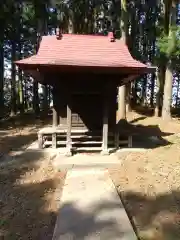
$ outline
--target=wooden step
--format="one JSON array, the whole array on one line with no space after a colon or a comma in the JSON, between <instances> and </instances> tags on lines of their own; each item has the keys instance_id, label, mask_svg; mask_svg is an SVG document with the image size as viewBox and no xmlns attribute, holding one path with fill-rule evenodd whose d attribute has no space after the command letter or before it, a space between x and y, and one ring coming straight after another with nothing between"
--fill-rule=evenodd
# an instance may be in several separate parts
<instances>
[{"instance_id":1,"label":"wooden step","mask_svg":"<svg viewBox=\"0 0 180 240\"><path fill-rule=\"evenodd\" d=\"M100 139L101 141L102 137L100 136L93 136L79 135L72 135L71 138L74 139L86 140L93 139ZM66 135L57 135L56 138L59 139L66 139ZM48 139L52 139L52 137L53 136L49 135L44 137L47 139L48 141Z\"/></svg>"},{"instance_id":2,"label":"wooden step","mask_svg":"<svg viewBox=\"0 0 180 240\"><path fill-rule=\"evenodd\" d=\"M78 141L78 142L76 141L71 143L73 144L71 145L89 145L102 144L102 141L87 141L85 142L81 141L83 142ZM66 145L66 141L57 141L57 145ZM122 144L128 144L128 140L121 140L123 141L119 141L120 146ZM52 145L52 141L45 141L44 144L47 145ZM114 141L108 141L109 146L110 145L113 145L114 143Z\"/></svg>"},{"instance_id":3,"label":"wooden step","mask_svg":"<svg viewBox=\"0 0 180 240\"><path fill-rule=\"evenodd\" d=\"M55 133L59 134L68 132L67 131L66 128L56 127L46 127L48 128L44 128L39 131L38 134L44 134L42 135L47 134L51 134ZM89 131L86 129L72 129L71 132L74 133L85 133Z\"/></svg>"}]
</instances>

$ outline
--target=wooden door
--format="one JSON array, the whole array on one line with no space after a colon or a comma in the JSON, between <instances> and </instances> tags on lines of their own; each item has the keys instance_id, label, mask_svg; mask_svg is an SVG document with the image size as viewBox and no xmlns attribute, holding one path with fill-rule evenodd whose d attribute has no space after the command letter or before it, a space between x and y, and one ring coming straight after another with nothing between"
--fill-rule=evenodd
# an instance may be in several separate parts
<instances>
[{"instance_id":1,"label":"wooden door","mask_svg":"<svg viewBox=\"0 0 180 240\"><path fill-rule=\"evenodd\" d=\"M89 130L101 130L102 124L102 98L100 93L93 94L89 93L87 94L73 94L72 101L72 126L83 127L87 128Z\"/></svg>"}]
</instances>

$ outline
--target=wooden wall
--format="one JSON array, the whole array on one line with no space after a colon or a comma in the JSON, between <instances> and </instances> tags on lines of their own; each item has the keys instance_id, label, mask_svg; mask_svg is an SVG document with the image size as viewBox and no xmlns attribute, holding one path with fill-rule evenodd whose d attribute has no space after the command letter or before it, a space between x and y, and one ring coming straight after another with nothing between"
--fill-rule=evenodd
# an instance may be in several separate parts
<instances>
[{"instance_id":1,"label":"wooden wall","mask_svg":"<svg viewBox=\"0 0 180 240\"><path fill-rule=\"evenodd\" d=\"M110 129L114 129L116 122L116 109L117 105L116 103L117 91L117 87L109 76L107 77L103 75L87 74L81 75L83 74L65 74L51 73L51 77L47 74L45 75L46 81L50 81L49 78L51 78L51 84L53 85L53 89L54 105L60 117L60 124L66 125L67 107L67 103L71 107L72 113L72 127L82 128L86 128L91 131L94 130L102 130L103 109L104 105L104 98L108 96L109 112L109 125Z\"/></svg>"}]
</instances>

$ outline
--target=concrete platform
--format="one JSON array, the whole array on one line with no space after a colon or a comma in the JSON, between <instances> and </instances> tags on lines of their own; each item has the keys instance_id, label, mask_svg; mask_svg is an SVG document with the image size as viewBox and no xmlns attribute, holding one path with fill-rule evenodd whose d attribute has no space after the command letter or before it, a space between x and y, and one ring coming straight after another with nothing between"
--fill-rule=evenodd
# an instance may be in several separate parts
<instances>
[{"instance_id":1,"label":"concrete platform","mask_svg":"<svg viewBox=\"0 0 180 240\"><path fill-rule=\"evenodd\" d=\"M53 240L118 240L133 240L137 239L129 220L118 195L114 186L106 170L96 169L92 168L84 170L79 170L79 168L75 166L72 170L69 170L66 179L61 200L60 201L60 211L57 220L54 232Z\"/></svg>"},{"instance_id":2,"label":"concrete platform","mask_svg":"<svg viewBox=\"0 0 180 240\"><path fill-rule=\"evenodd\" d=\"M62 154L57 155L53 162L54 167L57 169L61 170L68 169L66 170L71 169L74 167L75 167L82 170L86 170L90 168L99 169L103 169L113 167L116 165L118 166L121 164L121 160L115 155L117 154L112 154L105 156L103 156L99 154L84 154L80 153L82 154L77 154L71 157L67 157L60 155Z\"/></svg>"}]
</instances>

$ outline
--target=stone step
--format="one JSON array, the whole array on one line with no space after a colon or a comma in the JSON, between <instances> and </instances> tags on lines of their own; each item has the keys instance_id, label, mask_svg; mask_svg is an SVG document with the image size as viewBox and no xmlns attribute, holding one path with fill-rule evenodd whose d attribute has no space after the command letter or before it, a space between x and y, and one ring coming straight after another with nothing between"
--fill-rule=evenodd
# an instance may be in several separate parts
<instances>
[{"instance_id":1,"label":"stone step","mask_svg":"<svg viewBox=\"0 0 180 240\"><path fill-rule=\"evenodd\" d=\"M101 156L98 154L91 154L93 155L85 154L76 154L76 155L66 158L68 157L64 157L61 155L55 157L57 158L54 158L53 163L54 167L59 170L66 169L70 169L73 167L74 170L89 170L93 168L97 170L98 169L104 169L113 167L118 166L121 164L121 160L117 158L115 154L112 154L108 156Z\"/></svg>"}]
</instances>

